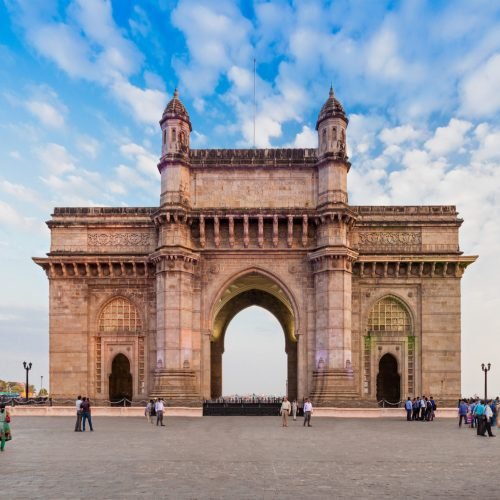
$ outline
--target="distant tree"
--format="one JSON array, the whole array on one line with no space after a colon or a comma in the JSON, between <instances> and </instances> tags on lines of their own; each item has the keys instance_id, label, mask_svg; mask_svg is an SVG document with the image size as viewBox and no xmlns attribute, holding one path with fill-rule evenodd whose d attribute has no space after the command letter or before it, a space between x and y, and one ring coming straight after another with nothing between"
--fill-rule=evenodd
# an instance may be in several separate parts
<instances>
[{"instance_id":1,"label":"distant tree","mask_svg":"<svg viewBox=\"0 0 500 500\"><path fill-rule=\"evenodd\" d=\"M39 391L38 395L39 397L43 397L48 396L48 392L47 389L43 388Z\"/></svg>"}]
</instances>

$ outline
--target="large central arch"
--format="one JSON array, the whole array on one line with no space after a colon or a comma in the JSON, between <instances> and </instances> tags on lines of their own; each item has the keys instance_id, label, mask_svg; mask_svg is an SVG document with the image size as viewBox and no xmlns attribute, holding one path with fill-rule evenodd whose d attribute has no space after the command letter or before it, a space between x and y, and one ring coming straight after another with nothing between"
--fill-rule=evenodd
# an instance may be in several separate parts
<instances>
[{"instance_id":1,"label":"large central arch","mask_svg":"<svg viewBox=\"0 0 500 500\"><path fill-rule=\"evenodd\" d=\"M224 352L224 341L227 328L232 319L241 311L251 306L258 306L264 308L276 317L282 327L285 337L285 349L287 356L287 368L288 394L290 398L297 398L297 339L296 335L297 319L295 302L283 285L273 276L261 270L252 270L235 277L223 287L213 307L211 316L212 320L210 351L210 362L211 384L210 388L211 398L219 398L222 394L222 356Z\"/></svg>"}]
</instances>

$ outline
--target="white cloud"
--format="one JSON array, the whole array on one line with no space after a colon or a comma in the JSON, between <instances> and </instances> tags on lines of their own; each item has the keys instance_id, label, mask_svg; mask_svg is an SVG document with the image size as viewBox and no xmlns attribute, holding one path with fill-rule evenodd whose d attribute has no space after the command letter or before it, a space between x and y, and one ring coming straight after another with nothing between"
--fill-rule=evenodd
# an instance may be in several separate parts
<instances>
[{"instance_id":1,"label":"white cloud","mask_svg":"<svg viewBox=\"0 0 500 500\"><path fill-rule=\"evenodd\" d=\"M472 152L472 157L477 161L483 161L500 160L500 129L493 130L486 124L480 124L475 130L475 134L479 141L479 145L477 150Z\"/></svg>"},{"instance_id":2,"label":"white cloud","mask_svg":"<svg viewBox=\"0 0 500 500\"><path fill-rule=\"evenodd\" d=\"M14 159L19 160L21 159L21 154L16 150L9 152L9 156Z\"/></svg>"},{"instance_id":3,"label":"white cloud","mask_svg":"<svg viewBox=\"0 0 500 500\"><path fill-rule=\"evenodd\" d=\"M184 33L189 51L190 63L177 59L174 64L183 84L193 96L201 96L212 93L222 73L228 71L231 66L239 64L243 61L251 61L253 51L249 42L251 24L231 2L192 1L181 0L173 11L171 17L173 24Z\"/></svg>"},{"instance_id":4,"label":"white cloud","mask_svg":"<svg viewBox=\"0 0 500 500\"><path fill-rule=\"evenodd\" d=\"M158 159L157 155L154 154L145 149L144 147L134 143L127 143L120 146L120 151L124 157L135 162L138 171L159 182L159 173L157 167Z\"/></svg>"},{"instance_id":5,"label":"white cloud","mask_svg":"<svg viewBox=\"0 0 500 500\"><path fill-rule=\"evenodd\" d=\"M437 128L433 137L424 143L426 148L433 156L442 156L454 152L463 152L462 150L467 143L467 138L464 136L473 125L469 122L452 118L447 126Z\"/></svg>"},{"instance_id":6,"label":"white cloud","mask_svg":"<svg viewBox=\"0 0 500 500\"><path fill-rule=\"evenodd\" d=\"M64 146L54 143L49 143L44 146L39 148L36 152L38 157L46 167L48 167L50 174L59 175L76 170L74 159Z\"/></svg>"},{"instance_id":7,"label":"white cloud","mask_svg":"<svg viewBox=\"0 0 500 500\"><path fill-rule=\"evenodd\" d=\"M35 116L45 125L52 127L59 128L64 125L64 117L63 113L50 104L46 102L34 100L26 101L26 108Z\"/></svg>"},{"instance_id":8,"label":"white cloud","mask_svg":"<svg viewBox=\"0 0 500 500\"><path fill-rule=\"evenodd\" d=\"M379 137L382 142L389 146L392 145L399 145L403 143L417 139L421 137L421 132L417 130L411 125L406 124L406 125L394 127L395 128L385 128L380 132Z\"/></svg>"},{"instance_id":9,"label":"white cloud","mask_svg":"<svg viewBox=\"0 0 500 500\"><path fill-rule=\"evenodd\" d=\"M118 98L124 103L138 121L147 124L152 124L157 125L162 112L167 100L165 92L154 89L142 89L123 79L117 79L112 86L113 91Z\"/></svg>"},{"instance_id":10,"label":"white cloud","mask_svg":"<svg viewBox=\"0 0 500 500\"><path fill-rule=\"evenodd\" d=\"M363 155L374 149L376 142L376 138L380 129L384 125L385 121L383 117L379 115L373 115L353 114L348 118L350 119L347 131L348 154L355 159L357 155Z\"/></svg>"},{"instance_id":11,"label":"white cloud","mask_svg":"<svg viewBox=\"0 0 500 500\"><path fill-rule=\"evenodd\" d=\"M200 148L207 145L208 140L207 136L194 130L191 134L190 140L190 144L192 148Z\"/></svg>"},{"instance_id":12,"label":"white cloud","mask_svg":"<svg viewBox=\"0 0 500 500\"><path fill-rule=\"evenodd\" d=\"M20 231L27 232L35 231L40 234L45 231L45 228L40 221L32 217L27 217L23 215L11 205L1 200L0 201L0 227L9 227Z\"/></svg>"},{"instance_id":13,"label":"white cloud","mask_svg":"<svg viewBox=\"0 0 500 500\"><path fill-rule=\"evenodd\" d=\"M38 194L31 188L27 186L16 183L11 182L5 179L0 179L0 187L4 192L13 197L16 201L26 203L31 203L40 204L40 199Z\"/></svg>"},{"instance_id":14,"label":"white cloud","mask_svg":"<svg viewBox=\"0 0 500 500\"><path fill-rule=\"evenodd\" d=\"M461 109L464 114L469 117L481 117L490 116L496 113L500 108L500 53L496 53L489 58L486 62L465 78L460 89L461 103Z\"/></svg>"},{"instance_id":15,"label":"white cloud","mask_svg":"<svg viewBox=\"0 0 500 500\"><path fill-rule=\"evenodd\" d=\"M318 143L318 136L316 130L312 129L308 126L304 125L301 132L297 133L294 141L293 146L299 148L316 148Z\"/></svg>"},{"instance_id":16,"label":"white cloud","mask_svg":"<svg viewBox=\"0 0 500 500\"><path fill-rule=\"evenodd\" d=\"M94 138L84 134L78 136L76 143L77 148L91 159L95 159L96 158L100 148L100 144L98 140Z\"/></svg>"}]
</instances>

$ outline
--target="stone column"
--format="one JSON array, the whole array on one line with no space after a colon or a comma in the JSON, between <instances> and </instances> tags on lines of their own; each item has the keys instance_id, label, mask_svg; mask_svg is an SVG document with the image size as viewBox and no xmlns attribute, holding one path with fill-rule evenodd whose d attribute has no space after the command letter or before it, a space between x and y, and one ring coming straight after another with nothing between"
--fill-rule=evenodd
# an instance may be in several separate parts
<instances>
[{"instance_id":1,"label":"stone column","mask_svg":"<svg viewBox=\"0 0 500 500\"><path fill-rule=\"evenodd\" d=\"M194 370L192 357L193 341L193 276L198 259L197 255L187 251L178 252L160 250L152 257L156 263L157 275L157 350L156 381L152 396L163 397L171 404L199 404L201 400L199 385L199 370Z\"/></svg>"},{"instance_id":2,"label":"stone column","mask_svg":"<svg viewBox=\"0 0 500 500\"><path fill-rule=\"evenodd\" d=\"M309 256L312 263L315 283L316 319L316 336L312 396L316 403L322 405L330 404L336 401L357 397L351 353L351 285L352 281L351 264L356 256L355 252L345 248L337 248L323 249Z\"/></svg>"}]
</instances>

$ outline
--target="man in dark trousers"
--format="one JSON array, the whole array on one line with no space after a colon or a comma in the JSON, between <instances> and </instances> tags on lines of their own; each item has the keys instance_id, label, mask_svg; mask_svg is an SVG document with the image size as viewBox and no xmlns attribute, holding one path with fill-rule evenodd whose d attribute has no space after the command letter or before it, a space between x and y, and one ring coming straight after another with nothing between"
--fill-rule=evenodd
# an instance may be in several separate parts
<instances>
[{"instance_id":1,"label":"man in dark trousers","mask_svg":"<svg viewBox=\"0 0 500 500\"><path fill-rule=\"evenodd\" d=\"M75 425L75 432L81 432L82 416L82 408L81 410L82 398L80 394L77 398L75 406L76 406L76 415L77 417Z\"/></svg>"},{"instance_id":2,"label":"man in dark trousers","mask_svg":"<svg viewBox=\"0 0 500 500\"><path fill-rule=\"evenodd\" d=\"M407 421L411 421L412 419L412 411L413 407L412 402L410 397L409 396L407 400L405 403L405 409L407 413Z\"/></svg>"}]
</instances>

